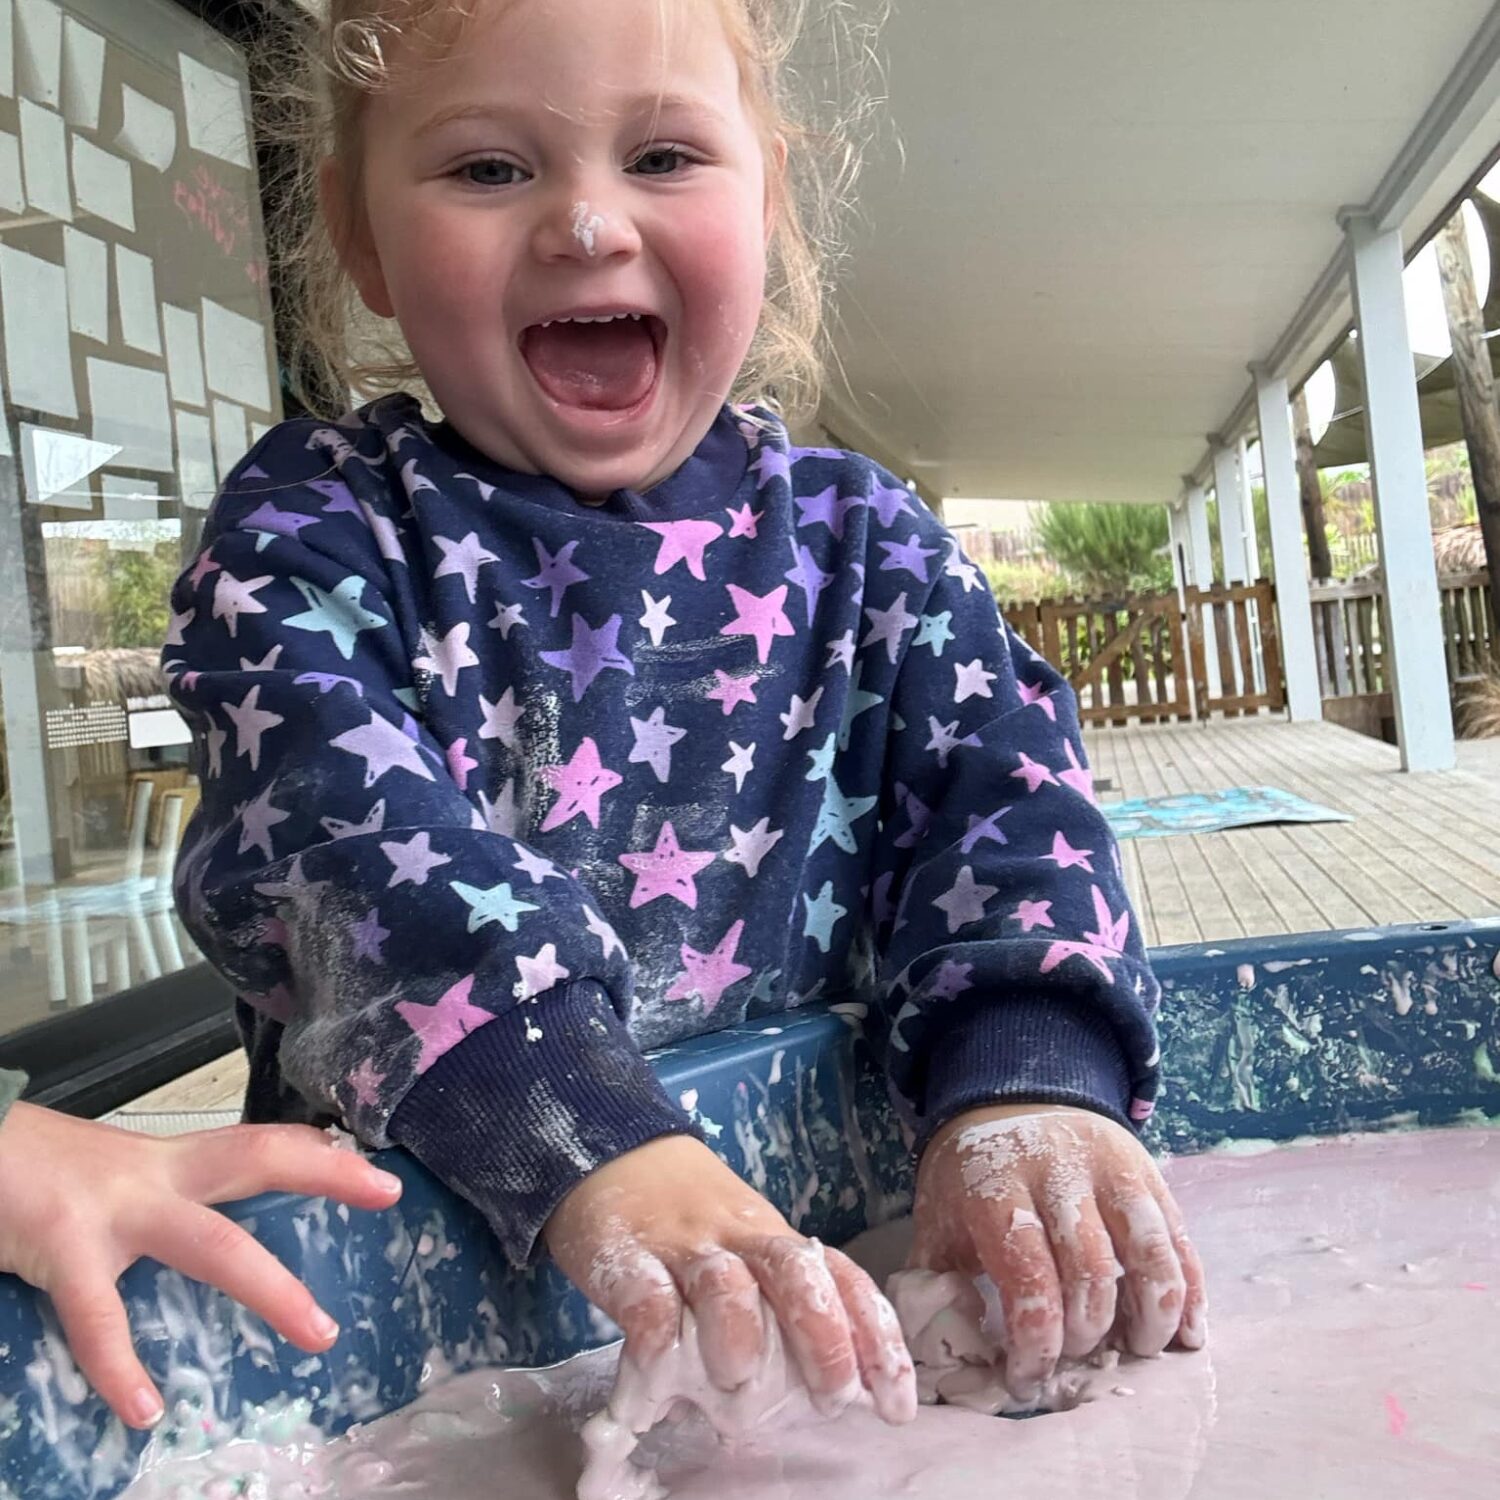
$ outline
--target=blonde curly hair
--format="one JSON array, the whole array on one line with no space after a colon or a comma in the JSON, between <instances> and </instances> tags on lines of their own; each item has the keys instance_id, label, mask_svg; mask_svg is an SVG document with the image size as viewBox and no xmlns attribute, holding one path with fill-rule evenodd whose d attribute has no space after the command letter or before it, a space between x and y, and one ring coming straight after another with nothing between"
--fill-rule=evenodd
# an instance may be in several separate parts
<instances>
[{"instance_id":1,"label":"blonde curly hair","mask_svg":"<svg viewBox=\"0 0 1500 1500\"><path fill-rule=\"evenodd\" d=\"M312 23L280 28L256 56L257 124L268 168L268 240L291 391L309 411L332 418L345 409L349 394L368 399L397 388L429 395L397 323L369 316L337 254L337 239L355 212L361 188L358 171L344 171L341 204L319 202L319 171L328 157L356 164L365 101L396 82L391 43L399 38L404 58L437 61L451 52L483 0L314 0ZM769 405L792 421L811 415L818 405L825 373L825 310L843 254L843 229L877 100L875 85L881 74L875 44L883 11L869 0L820 0L816 36L809 35L810 0L706 0L719 10L739 63L742 89L765 142L775 216L761 319L730 399ZM787 166L777 172L771 146L779 138L787 144ZM806 72L793 65L791 53L799 42L810 57ZM665 21L667 7L705 0L659 0Z\"/></svg>"}]
</instances>

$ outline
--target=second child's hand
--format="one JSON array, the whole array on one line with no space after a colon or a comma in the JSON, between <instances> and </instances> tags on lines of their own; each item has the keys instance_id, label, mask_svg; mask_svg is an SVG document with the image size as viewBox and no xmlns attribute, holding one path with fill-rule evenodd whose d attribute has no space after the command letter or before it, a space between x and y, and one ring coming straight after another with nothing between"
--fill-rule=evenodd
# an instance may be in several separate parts
<instances>
[{"instance_id":1,"label":"second child's hand","mask_svg":"<svg viewBox=\"0 0 1500 1500\"><path fill-rule=\"evenodd\" d=\"M917 1408L913 1367L894 1313L870 1278L837 1250L825 1249L793 1231L781 1214L701 1143L688 1137L669 1137L649 1143L601 1167L572 1190L545 1226L546 1245L565 1274L625 1331L627 1355L645 1369L672 1349L678 1338L684 1307L692 1308L706 1369L715 1387L730 1393L751 1378L766 1336L761 1306L769 1306L817 1410L831 1416L848 1406L863 1385L880 1416L891 1423L911 1420Z\"/></svg>"}]
</instances>

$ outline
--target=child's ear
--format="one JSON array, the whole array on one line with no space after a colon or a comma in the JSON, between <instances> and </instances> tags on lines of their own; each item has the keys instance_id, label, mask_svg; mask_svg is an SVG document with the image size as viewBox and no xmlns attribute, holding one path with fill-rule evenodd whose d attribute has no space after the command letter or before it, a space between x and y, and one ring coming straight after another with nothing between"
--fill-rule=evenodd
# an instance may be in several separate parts
<instances>
[{"instance_id":1,"label":"child's ear","mask_svg":"<svg viewBox=\"0 0 1500 1500\"><path fill-rule=\"evenodd\" d=\"M769 249L777 224L777 207L780 189L784 182L789 147L784 136L777 134L772 140L767 154L764 217L765 244Z\"/></svg>"},{"instance_id":2,"label":"child's ear","mask_svg":"<svg viewBox=\"0 0 1500 1500\"><path fill-rule=\"evenodd\" d=\"M320 165L318 187L320 207L340 264L353 281L366 307L378 317L393 318L394 311L366 217L361 208L352 203L343 168L336 158L328 157Z\"/></svg>"}]
</instances>

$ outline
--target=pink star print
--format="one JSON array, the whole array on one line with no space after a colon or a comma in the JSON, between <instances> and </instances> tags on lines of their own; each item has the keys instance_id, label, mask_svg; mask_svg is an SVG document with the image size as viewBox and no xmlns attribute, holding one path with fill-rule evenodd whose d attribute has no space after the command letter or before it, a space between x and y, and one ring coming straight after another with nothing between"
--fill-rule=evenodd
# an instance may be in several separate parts
<instances>
[{"instance_id":1,"label":"pink star print","mask_svg":"<svg viewBox=\"0 0 1500 1500\"><path fill-rule=\"evenodd\" d=\"M681 849L672 823L666 820L661 827L653 850L619 855L618 862L637 876L628 906L633 910L663 896L671 896L694 910L697 905L696 876L717 857L713 851L686 851Z\"/></svg>"},{"instance_id":2,"label":"pink star print","mask_svg":"<svg viewBox=\"0 0 1500 1500\"><path fill-rule=\"evenodd\" d=\"M190 584L195 591L204 578L215 572L220 571L222 565L212 559L210 551L205 551L199 557L190 575Z\"/></svg>"},{"instance_id":3,"label":"pink star print","mask_svg":"<svg viewBox=\"0 0 1500 1500\"><path fill-rule=\"evenodd\" d=\"M494 1014L468 1003L475 978L472 974L458 981L431 1006L412 1002L398 1002L396 1011L421 1040L421 1050L415 1070L418 1075L425 1073L442 1055L473 1031L495 1019Z\"/></svg>"},{"instance_id":4,"label":"pink star print","mask_svg":"<svg viewBox=\"0 0 1500 1500\"><path fill-rule=\"evenodd\" d=\"M1011 773L1011 777L1025 779L1028 793L1035 793L1042 784L1058 785L1057 778L1048 766L1033 760L1023 752L1019 755L1020 763L1019 768Z\"/></svg>"},{"instance_id":5,"label":"pink star print","mask_svg":"<svg viewBox=\"0 0 1500 1500\"><path fill-rule=\"evenodd\" d=\"M665 1000L687 1000L696 994L701 998L705 1016L715 1010L727 989L754 971L748 966L735 962L734 956L745 924L742 919L734 922L716 947L706 955L685 944L679 950L685 967L665 994Z\"/></svg>"},{"instance_id":6,"label":"pink star print","mask_svg":"<svg viewBox=\"0 0 1500 1500\"><path fill-rule=\"evenodd\" d=\"M1056 926L1050 916L1051 901L1041 901L1022 900L1011 916L1020 920L1024 932L1030 932L1037 927L1052 929Z\"/></svg>"},{"instance_id":7,"label":"pink star print","mask_svg":"<svg viewBox=\"0 0 1500 1500\"><path fill-rule=\"evenodd\" d=\"M764 511L754 512L748 502L738 509L726 508L731 520L730 538L741 537L756 539L758 534L758 521L764 517Z\"/></svg>"},{"instance_id":8,"label":"pink star print","mask_svg":"<svg viewBox=\"0 0 1500 1500\"><path fill-rule=\"evenodd\" d=\"M699 581L705 581L704 556L707 547L723 535L723 528L717 523L699 518L657 523L643 523L646 528L662 538L653 570L657 576L668 572L680 561L685 561L690 574Z\"/></svg>"},{"instance_id":9,"label":"pink star print","mask_svg":"<svg viewBox=\"0 0 1500 1500\"><path fill-rule=\"evenodd\" d=\"M1078 849L1071 846L1063 833L1060 831L1055 834L1051 854L1042 857L1049 859L1058 865L1059 869L1080 868L1092 874L1094 869L1088 860L1093 851L1089 849Z\"/></svg>"},{"instance_id":10,"label":"pink star print","mask_svg":"<svg viewBox=\"0 0 1500 1500\"><path fill-rule=\"evenodd\" d=\"M734 584L725 586L738 612L736 618L719 631L725 635L749 635L756 641L758 662L767 663L773 638L793 636L795 632L783 609L788 592L788 585L782 584L764 596L758 596Z\"/></svg>"},{"instance_id":11,"label":"pink star print","mask_svg":"<svg viewBox=\"0 0 1500 1500\"><path fill-rule=\"evenodd\" d=\"M1099 887L1093 886L1092 891L1097 930L1084 932L1084 941L1058 941L1051 945L1040 966L1040 972L1049 973L1071 957L1082 958L1111 983L1115 979L1108 962L1122 957L1128 933L1130 916L1127 908L1118 919L1112 916L1107 899Z\"/></svg>"},{"instance_id":12,"label":"pink star print","mask_svg":"<svg viewBox=\"0 0 1500 1500\"><path fill-rule=\"evenodd\" d=\"M1071 741L1065 741L1065 751L1071 767L1058 773L1058 780L1063 784L1073 789L1092 803L1096 801L1093 786L1092 772L1080 763Z\"/></svg>"},{"instance_id":13,"label":"pink star print","mask_svg":"<svg viewBox=\"0 0 1500 1500\"><path fill-rule=\"evenodd\" d=\"M1040 684L1034 685L1017 680L1017 690L1024 706L1036 705L1051 719L1056 723L1056 711L1051 692L1047 690Z\"/></svg>"},{"instance_id":14,"label":"pink star print","mask_svg":"<svg viewBox=\"0 0 1500 1500\"><path fill-rule=\"evenodd\" d=\"M377 1071L371 1058L367 1057L363 1060L358 1068L348 1075L348 1081L356 1102L367 1107L374 1108L380 1104L379 1088L388 1075Z\"/></svg>"},{"instance_id":15,"label":"pink star print","mask_svg":"<svg viewBox=\"0 0 1500 1500\"><path fill-rule=\"evenodd\" d=\"M558 792L558 799L541 826L543 833L562 826L580 814L586 816L592 827L599 827L600 801L605 793L620 785L623 779L621 775L602 765L596 743L591 737L584 737L568 764L543 768L542 778Z\"/></svg>"},{"instance_id":16,"label":"pink star print","mask_svg":"<svg viewBox=\"0 0 1500 1500\"><path fill-rule=\"evenodd\" d=\"M753 676L735 677L719 669L715 669L716 687L708 692L707 697L722 704L723 714L728 716L737 704L744 702L753 703L757 701L753 688L755 680Z\"/></svg>"},{"instance_id":17,"label":"pink star print","mask_svg":"<svg viewBox=\"0 0 1500 1500\"><path fill-rule=\"evenodd\" d=\"M479 762L467 755L467 737L460 737L447 747L445 759L452 779L461 790L466 789L469 771L478 768Z\"/></svg>"}]
</instances>

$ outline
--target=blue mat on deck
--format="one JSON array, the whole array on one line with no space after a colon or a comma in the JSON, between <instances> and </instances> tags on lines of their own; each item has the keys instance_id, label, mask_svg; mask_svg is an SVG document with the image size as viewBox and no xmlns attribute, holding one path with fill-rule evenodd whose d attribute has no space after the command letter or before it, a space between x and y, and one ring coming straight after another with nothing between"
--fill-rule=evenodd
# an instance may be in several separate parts
<instances>
[{"instance_id":1,"label":"blue mat on deck","mask_svg":"<svg viewBox=\"0 0 1500 1500\"><path fill-rule=\"evenodd\" d=\"M1103 810L1118 839L1139 838L1208 832L1259 824L1353 821L1349 816L1279 789L1265 786L1230 788L1211 793L1128 800L1104 805Z\"/></svg>"}]
</instances>

